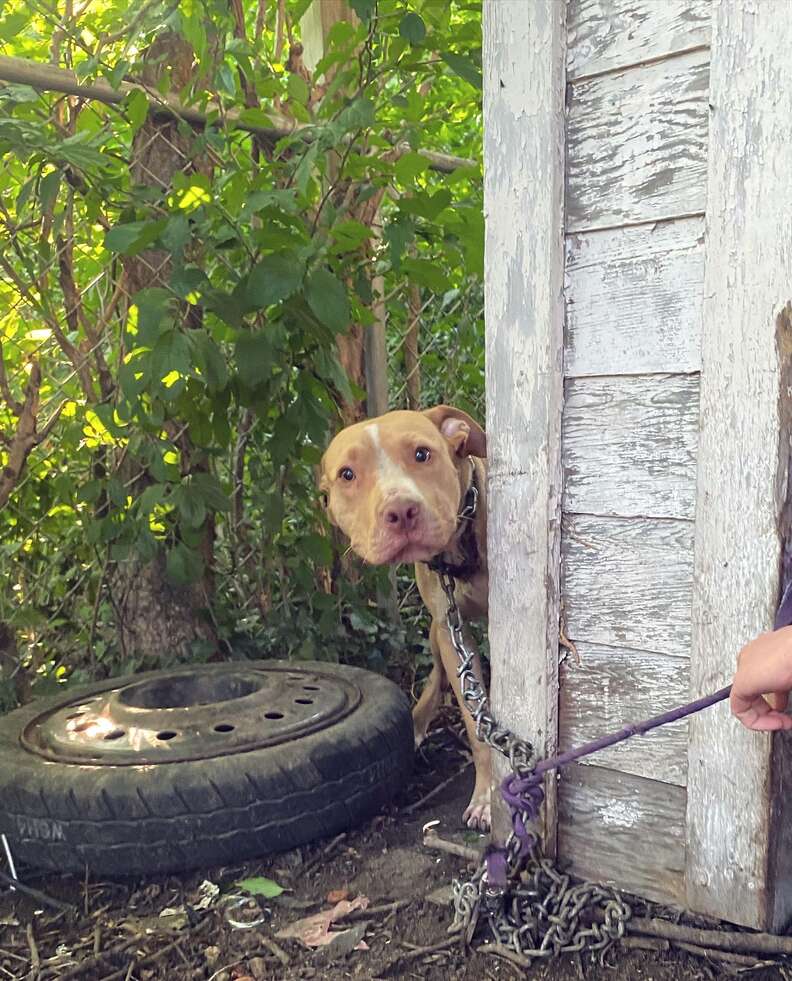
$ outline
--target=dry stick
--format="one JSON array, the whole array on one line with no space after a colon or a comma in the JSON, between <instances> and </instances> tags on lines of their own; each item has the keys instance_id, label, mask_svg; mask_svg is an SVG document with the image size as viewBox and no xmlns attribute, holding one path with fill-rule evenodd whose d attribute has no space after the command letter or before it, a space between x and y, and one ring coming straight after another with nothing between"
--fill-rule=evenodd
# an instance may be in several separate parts
<instances>
[{"instance_id":1,"label":"dry stick","mask_svg":"<svg viewBox=\"0 0 792 981\"><path fill-rule=\"evenodd\" d=\"M30 959L31 963L30 970L30 974L31 978L38 978L40 970L40 957L33 929L33 922L28 922L26 929L26 935L28 944L30 951Z\"/></svg>"},{"instance_id":2,"label":"dry stick","mask_svg":"<svg viewBox=\"0 0 792 981\"><path fill-rule=\"evenodd\" d=\"M123 981L129 977L134 969L147 966L161 959L182 942L183 938L179 938L154 953L138 959L134 959L128 966L104 977L100 981Z\"/></svg>"},{"instance_id":3,"label":"dry stick","mask_svg":"<svg viewBox=\"0 0 792 981\"><path fill-rule=\"evenodd\" d=\"M468 761L457 771L444 781L439 784L417 801L403 809L403 813L409 815L413 813L431 800L451 784L467 770L472 765L472 761Z\"/></svg>"},{"instance_id":4,"label":"dry stick","mask_svg":"<svg viewBox=\"0 0 792 981\"><path fill-rule=\"evenodd\" d=\"M337 918L337 922L349 922L369 919L373 916L388 915L411 905L412 900L399 900L390 903L369 907L364 910L353 910L343 916Z\"/></svg>"},{"instance_id":5,"label":"dry stick","mask_svg":"<svg viewBox=\"0 0 792 981\"><path fill-rule=\"evenodd\" d=\"M269 951L277 958L284 967L288 967L291 962L291 958L275 940L261 935L260 940L266 948Z\"/></svg>"},{"instance_id":6,"label":"dry stick","mask_svg":"<svg viewBox=\"0 0 792 981\"><path fill-rule=\"evenodd\" d=\"M709 948L705 948L697 945L681 942L673 941L672 946L676 949L701 957L746 967L757 967L763 964L774 963L757 957Z\"/></svg>"},{"instance_id":7,"label":"dry stick","mask_svg":"<svg viewBox=\"0 0 792 981\"><path fill-rule=\"evenodd\" d=\"M9 886L15 890L28 896L36 900L40 903L60 912L75 912L75 907L70 904L57 900L38 890L26 885L20 881L11 877L0 871L0 882Z\"/></svg>"},{"instance_id":8,"label":"dry stick","mask_svg":"<svg viewBox=\"0 0 792 981\"><path fill-rule=\"evenodd\" d=\"M516 966L524 969L528 969L534 966L534 962L530 959L501 944L488 943L477 948L477 952L496 956L504 959Z\"/></svg>"},{"instance_id":9,"label":"dry stick","mask_svg":"<svg viewBox=\"0 0 792 981\"><path fill-rule=\"evenodd\" d=\"M441 942L430 946L417 948L401 955L390 965L391 967L398 963L403 963L418 959L424 956L430 955L456 946L460 946L460 938L456 935Z\"/></svg>"},{"instance_id":10,"label":"dry stick","mask_svg":"<svg viewBox=\"0 0 792 981\"><path fill-rule=\"evenodd\" d=\"M106 961L136 945L140 944L143 938L137 936L106 949L97 955L88 959L61 975L54 973L47 976L53 978L57 976L58 981L74 981L99 966Z\"/></svg>"},{"instance_id":11,"label":"dry stick","mask_svg":"<svg viewBox=\"0 0 792 981\"><path fill-rule=\"evenodd\" d=\"M71 71L47 65L33 63L25 59L0 55L0 81L29 85L40 90L60 92L112 105L122 103L130 91L141 91L149 101L151 113L174 117L199 126L207 125L207 114L182 104L175 98L160 95L154 90L142 85L124 82L116 89L104 81L83 84ZM229 111L224 115L241 129L275 139L311 129L305 124L294 124L272 112L268 114L273 120L272 126L259 126L240 122L237 113ZM458 168L475 166L475 161L433 151L419 150L419 154L427 160L431 169L449 174ZM412 151L408 143L401 143L395 148L399 156ZM218 110L211 102L207 108L210 113Z\"/></svg>"},{"instance_id":12,"label":"dry stick","mask_svg":"<svg viewBox=\"0 0 792 981\"><path fill-rule=\"evenodd\" d=\"M651 950L661 952L667 952L670 948L670 941L654 937L628 936L621 939L621 946L626 949L630 949Z\"/></svg>"},{"instance_id":13,"label":"dry stick","mask_svg":"<svg viewBox=\"0 0 792 981\"><path fill-rule=\"evenodd\" d=\"M656 918L637 918L629 921L627 928L630 932L663 938L676 942L684 942L707 948L715 948L734 952L767 954L772 955L792 955L792 937L778 936L763 933L731 932L690 927Z\"/></svg>"},{"instance_id":14,"label":"dry stick","mask_svg":"<svg viewBox=\"0 0 792 981\"><path fill-rule=\"evenodd\" d=\"M306 863L301 870L301 874L304 875L310 872L324 860L337 846L340 842L346 838L346 831L335 837L320 853Z\"/></svg>"},{"instance_id":15,"label":"dry stick","mask_svg":"<svg viewBox=\"0 0 792 981\"><path fill-rule=\"evenodd\" d=\"M481 860L481 851L443 839L431 832L424 834L423 843L424 847L463 858L470 862L477 863Z\"/></svg>"}]
</instances>

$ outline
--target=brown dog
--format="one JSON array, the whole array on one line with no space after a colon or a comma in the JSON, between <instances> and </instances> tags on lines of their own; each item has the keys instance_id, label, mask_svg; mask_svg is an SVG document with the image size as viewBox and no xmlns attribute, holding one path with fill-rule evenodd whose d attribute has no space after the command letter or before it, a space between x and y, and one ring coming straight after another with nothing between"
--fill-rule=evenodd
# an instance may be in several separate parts
<instances>
[{"instance_id":1,"label":"brown dog","mask_svg":"<svg viewBox=\"0 0 792 981\"><path fill-rule=\"evenodd\" d=\"M330 519L349 537L352 549L371 565L415 562L417 586L432 617L430 641L435 662L428 682L413 712L416 745L421 744L450 680L462 711L475 765L475 787L463 818L469 827L485 831L490 828L491 763L488 749L476 739L474 722L462 702L457 659L446 624L447 603L438 578L424 563L437 556L456 567L456 599L464 619L486 616L488 592L486 541L485 432L465 412L442 404L425 412L397 411L347 427L332 440L322 460L320 488ZM460 519L460 511L477 491L478 499L470 533L470 519ZM474 670L481 681L481 666L476 656Z\"/></svg>"}]
</instances>

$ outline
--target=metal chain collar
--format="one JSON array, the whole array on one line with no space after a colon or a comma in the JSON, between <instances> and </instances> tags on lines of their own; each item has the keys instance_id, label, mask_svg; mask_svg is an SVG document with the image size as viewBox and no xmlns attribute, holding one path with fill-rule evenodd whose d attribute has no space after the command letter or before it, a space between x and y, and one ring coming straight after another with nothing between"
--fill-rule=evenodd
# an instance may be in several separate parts
<instances>
[{"instance_id":1,"label":"metal chain collar","mask_svg":"<svg viewBox=\"0 0 792 981\"><path fill-rule=\"evenodd\" d=\"M469 880L453 882L454 921L450 931L463 932L468 942L472 940L483 912L492 941L530 959L583 951L599 952L601 961L611 946L623 937L632 910L615 891L588 882L574 883L569 876L559 872L551 861L541 856L539 838L528 827L537 820L543 798L542 777L538 776L518 794L508 791L510 776L504 783L505 796L512 812L512 829L503 849L489 849L481 866ZM454 577L438 563L435 568L447 601L447 625L459 663L458 673L464 703L475 722L477 738L506 757L514 776L528 779L537 764L533 747L497 721L491 714L487 696L473 669L475 654L465 644L463 621L456 601ZM470 518L475 514L476 500L462 510L459 518Z\"/></svg>"}]
</instances>

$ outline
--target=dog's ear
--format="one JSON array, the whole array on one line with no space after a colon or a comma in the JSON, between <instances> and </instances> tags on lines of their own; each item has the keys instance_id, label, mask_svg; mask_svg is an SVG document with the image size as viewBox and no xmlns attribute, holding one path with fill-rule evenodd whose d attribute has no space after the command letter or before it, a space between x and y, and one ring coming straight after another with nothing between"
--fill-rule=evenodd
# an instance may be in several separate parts
<instances>
[{"instance_id":1,"label":"dog's ear","mask_svg":"<svg viewBox=\"0 0 792 981\"><path fill-rule=\"evenodd\" d=\"M424 415L438 428L441 433L449 442L455 455L460 457L471 456L486 458L486 436L484 430L465 412L452 406L444 405L439 405L424 411Z\"/></svg>"}]
</instances>

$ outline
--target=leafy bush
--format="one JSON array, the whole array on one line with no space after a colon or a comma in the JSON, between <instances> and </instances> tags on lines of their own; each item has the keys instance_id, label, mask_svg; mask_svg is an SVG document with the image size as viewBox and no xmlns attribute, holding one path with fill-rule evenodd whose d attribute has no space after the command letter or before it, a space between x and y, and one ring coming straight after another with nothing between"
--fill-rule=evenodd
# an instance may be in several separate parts
<instances>
[{"instance_id":1,"label":"leafy bush","mask_svg":"<svg viewBox=\"0 0 792 981\"><path fill-rule=\"evenodd\" d=\"M385 616L379 606L392 585L386 572L351 568L315 505L315 468L330 433L359 410L364 397L360 339L385 317L392 405L407 404L405 341L419 313L423 404L449 399L480 415L483 386L481 283L483 242L480 167L480 11L479 4L350 0L357 17L334 24L312 73L306 67L312 11L305 0L289 0L278 24L276 4L253 4L141 3L129 10L115 0L88 7L76 23L54 3L10 1L0 19L2 54L70 67L82 85L100 87L104 99L76 99L16 82L0 88L0 152L6 183L0 210L1 461L8 475L21 447L27 448L0 512L0 677L5 705L49 685L184 659L263 654L342 659L412 675L424 649L422 616L406 570L400 570L401 617Z\"/></svg>"}]
</instances>

